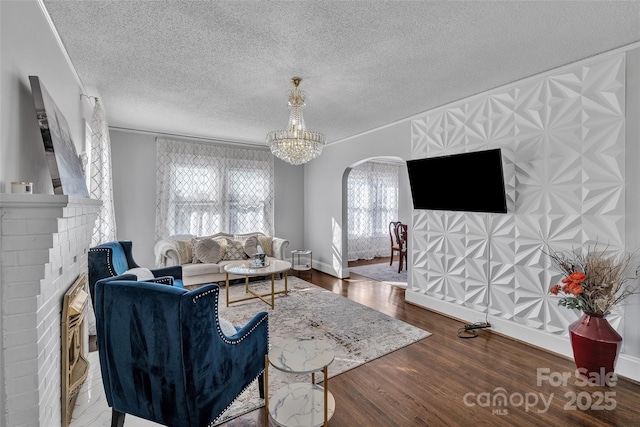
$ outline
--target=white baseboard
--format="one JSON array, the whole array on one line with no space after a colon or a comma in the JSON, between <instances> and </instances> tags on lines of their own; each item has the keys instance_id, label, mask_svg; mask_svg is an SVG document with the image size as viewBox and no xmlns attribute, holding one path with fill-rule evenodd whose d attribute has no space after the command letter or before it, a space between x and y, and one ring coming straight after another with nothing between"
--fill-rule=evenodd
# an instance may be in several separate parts
<instances>
[{"instance_id":1,"label":"white baseboard","mask_svg":"<svg viewBox=\"0 0 640 427\"><path fill-rule=\"evenodd\" d=\"M570 343L568 338L559 336L514 322L489 315L488 320L491 325L491 330L512 338L572 359L573 355ZM445 301L407 289L405 296L406 301L431 310L459 319L464 322L473 323L478 322L480 316L483 322L486 314L454 303ZM640 358L627 355L620 353L616 365L616 373L620 375L635 381L640 381Z\"/></svg>"},{"instance_id":2,"label":"white baseboard","mask_svg":"<svg viewBox=\"0 0 640 427\"><path fill-rule=\"evenodd\" d=\"M335 277L342 279L349 277L349 270L341 267L337 270L334 266L326 263L314 260L313 263L313 268L320 271Z\"/></svg>"}]
</instances>

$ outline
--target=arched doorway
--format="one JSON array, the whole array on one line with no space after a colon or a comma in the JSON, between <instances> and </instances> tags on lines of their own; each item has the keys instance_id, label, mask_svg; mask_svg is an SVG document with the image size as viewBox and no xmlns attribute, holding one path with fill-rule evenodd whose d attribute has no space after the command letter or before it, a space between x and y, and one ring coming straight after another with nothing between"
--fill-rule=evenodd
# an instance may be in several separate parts
<instances>
[{"instance_id":1,"label":"arched doorway","mask_svg":"<svg viewBox=\"0 0 640 427\"><path fill-rule=\"evenodd\" d=\"M351 165L345 172L343 179L343 214L344 234L347 264L352 266L364 263L385 263L388 267L391 250L389 235L389 222L400 220L407 225L410 221L411 205L405 161L396 157L378 157L364 159ZM398 269L397 256L393 268Z\"/></svg>"}]
</instances>

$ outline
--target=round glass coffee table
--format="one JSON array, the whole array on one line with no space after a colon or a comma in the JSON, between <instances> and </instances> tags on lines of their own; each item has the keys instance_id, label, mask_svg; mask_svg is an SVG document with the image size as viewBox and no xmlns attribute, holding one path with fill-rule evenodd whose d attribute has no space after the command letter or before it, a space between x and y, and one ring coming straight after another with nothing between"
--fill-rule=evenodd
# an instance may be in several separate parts
<instances>
[{"instance_id":1,"label":"round glass coffee table","mask_svg":"<svg viewBox=\"0 0 640 427\"><path fill-rule=\"evenodd\" d=\"M335 353L332 347L328 342L312 338L294 338L282 341L272 346L265 358L265 408L266 412L265 423L268 427L269 419L279 426L285 427L302 426L327 426L335 411L335 399L328 389L328 366L334 361ZM294 383L283 386L273 396L269 397L268 380L268 371L269 365L283 372L294 374L311 374L311 383ZM323 372L324 387L317 385L315 379L315 372Z\"/></svg>"},{"instance_id":2,"label":"round glass coffee table","mask_svg":"<svg viewBox=\"0 0 640 427\"><path fill-rule=\"evenodd\" d=\"M290 262L274 259L269 259L267 266L254 266L250 260L242 261L234 261L230 262L223 267L226 274L226 306L228 307L230 304L258 298L273 308L275 305L275 294L288 293L288 284L287 273L291 266ZM231 300L229 297L229 274L240 275L245 276L245 292L253 296ZM249 278L258 276L271 276L271 293L260 294L249 288ZM284 289L275 293L275 274L284 273ZM270 301L264 298L270 296Z\"/></svg>"}]
</instances>

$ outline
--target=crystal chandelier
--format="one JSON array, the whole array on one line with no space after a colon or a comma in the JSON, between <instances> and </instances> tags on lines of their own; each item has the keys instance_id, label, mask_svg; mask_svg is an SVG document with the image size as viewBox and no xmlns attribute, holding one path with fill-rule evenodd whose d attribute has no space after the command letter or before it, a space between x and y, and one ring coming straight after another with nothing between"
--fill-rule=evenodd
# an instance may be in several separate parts
<instances>
[{"instance_id":1,"label":"crystal chandelier","mask_svg":"<svg viewBox=\"0 0 640 427\"><path fill-rule=\"evenodd\" d=\"M266 137L266 142L273 154L277 157L293 165L298 165L306 163L321 154L326 139L322 133L307 130L305 124L303 114L306 92L302 90L298 87L301 80L299 77L295 77L291 79L294 87L288 91L288 104L290 111L289 122L286 130L278 130L268 133Z\"/></svg>"}]
</instances>

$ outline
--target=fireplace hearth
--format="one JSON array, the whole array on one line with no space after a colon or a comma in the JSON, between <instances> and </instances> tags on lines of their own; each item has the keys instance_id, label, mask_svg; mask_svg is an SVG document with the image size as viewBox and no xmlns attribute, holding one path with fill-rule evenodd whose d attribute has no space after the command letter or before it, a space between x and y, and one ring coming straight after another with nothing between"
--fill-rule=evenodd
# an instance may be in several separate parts
<instances>
[{"instance_id":1,"label":"fireplace hearth","mask_svg":"<svg viewBox=\"0 0 640 427\"><path fill-rule=\"evenodd\" d=\"M89 369L89 364L87 357L85 318L88 300L87 285L87 274L83 273L64 295L61 330L62 390L62 427L69 426L79 391L87 377Z\"/></svg>"}]
</instances>

